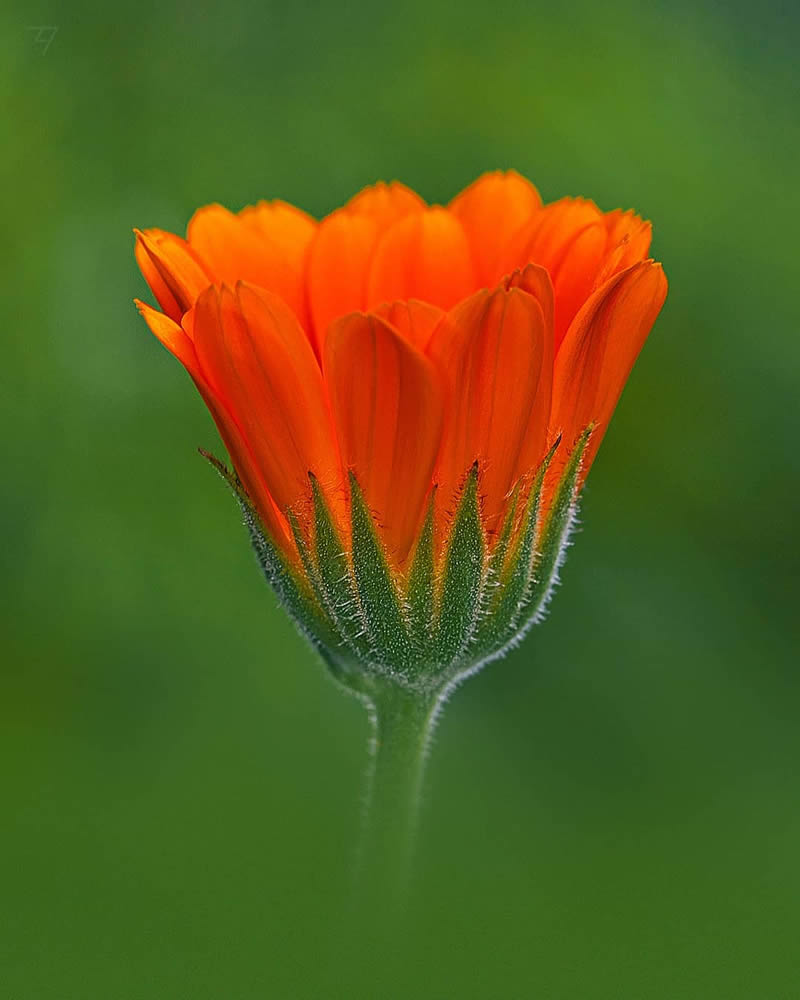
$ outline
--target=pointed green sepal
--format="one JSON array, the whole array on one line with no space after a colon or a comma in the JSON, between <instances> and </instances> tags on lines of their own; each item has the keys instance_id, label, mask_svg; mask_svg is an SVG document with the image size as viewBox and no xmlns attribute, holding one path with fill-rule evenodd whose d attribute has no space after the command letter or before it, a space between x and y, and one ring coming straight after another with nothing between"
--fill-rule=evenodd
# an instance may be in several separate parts
<instances>
[{"instance_id":1,"label":"pointed green sepal","mask_svg":"<svg viewBox=\"0 0 800 1000\"><path fill-rule=\"evenodd\" d=\"M416 664L424 665L433 631L435 604L434 516L436 490L435 486L431 492L423 527L414 554L408 581L406 600L408 625Z\"/></svg>"},{"instance_id":2,"label":"pointed green sepal","mask_svg":"<svg viewBox=\"0 0 800 1000\"><path fill-rule=\"evenodd\" d=\"M297 516L294 511L289 511L287 516L295 545L298 551L307 580L314 592L320 605L324 607L322 584L307 541L303 534L299 524Z\"/></svg>"},{"instance_id":3,"label":"pointed green sepal","mask_svg":"<svg viewBox=\"0 0 800 1000\"><path fill-rule=\"evenodd\" d=\"M377 536L373 519L366 505L360 487L351 471L350 476L353 573L374 662L391 672L406 673L412 657L412 646L400 596L391 575L381 543Z\"/></svg>"},{"instance_id":4,"label":"pointed green sepal","mask_svg":"<svg viewBox=\"0 0 800 1000\"><path fill-rule=\"evenodd\" d=\"M229 487L239 505L260 569L274 590L280 602L301 633L327 658L327 652L337 644L335 632L329 618L311 590L295 572L264 530L257 513L235 474L213 455L201 449L200 454L209 461Z\"/></svg>"},{"instance_id":5,"label":"pointed green sepal","mask_svg":"<svg viewBox=\"0 0 800 1000\"><path fill-rule=\"evenodd\" d=\"M484 571L485 539L480 515L478 495L478 467L476 462L467 475L446 550L440 605L431 646L431 665L445 667L462 658L473 639L479 618Z\"/></svg>"},{"instance_id":6,"label":"pointed green sepal","mask_svg":"<svg viewBox=\"0 0 800 1000\"><path fill-rule=\"evenodd\" d=\"M524 609L532 575L542 489L547 470L560 443L560 436L553 444L536 473L525 505L518 538L512 547L507 566L501 568L493 596L494 600L487 608L476 641L476 655L481 658L494 654L516 635L518 618Z\"/></svg>"},{"instance_id":7,"label":"pointed green sepal","mask_svg":"<svg viewBox=\"0 0 800 1000\"><path fill-rule=\"evenodd\" d=\"M310 473L314 520L314 549L319 585L324 605L343 640L358 657L368 661L370 652L364 620L348 556L316 477Z\"/></svg>"},{"instance_id":8,"label":"pointed green sepal","mask_svg":"<svg viewBox=\"0 0 800 1000\"><path fill-rule=\"evenodd\" d=\"M541 620L558 581L558 574L565 558L570 536L576 520L582 460L594 426L590 424L582 433L575 444L560 479L549 511L541 529L529 584L518 618L517 633L514 638L515 643L521 641L531 626Z\"/></svg>"},{"instance_id":9,"label":"pointed green sepal","mask_svg":"<svg viewBox=\"0 0 800 1000\"><path fill-rule=\"evenodd\" d=\"M487 580L485 604L488 606L491 602L501 581L514 526L516 520L519 500L519 483L514 488L510 503L498 538L490 557L487 572Z\"/></svg>"},{"instance_id":10,"label":"pointed green sepal","mask_svg":"<svg viewBox=\"0 0 800 1000\"><path fill-rule=\"evenodd\" d=\"M548 470L560 441L555 442L528 485L515 487L498 538L490 551L483 523L479 494L480 474L477 461L466 474L452 521L444 533L437 556L433 489L406 580L390 563L378 524L353 473L349 477L349 524L346 544L317 479L310 473L310 501L305 509L286 512L298 558L289 558L264 530L253 505L235 474L204 452L236 494L262 571L300 630L320 652L337 680L358 696L372 702L387 684L427 696L440 693L516 644L543 613L558 578L575 517L583 457L593 428L589 425L572 448L543 518L542 509Z\"/></svg>"}]
</instances>

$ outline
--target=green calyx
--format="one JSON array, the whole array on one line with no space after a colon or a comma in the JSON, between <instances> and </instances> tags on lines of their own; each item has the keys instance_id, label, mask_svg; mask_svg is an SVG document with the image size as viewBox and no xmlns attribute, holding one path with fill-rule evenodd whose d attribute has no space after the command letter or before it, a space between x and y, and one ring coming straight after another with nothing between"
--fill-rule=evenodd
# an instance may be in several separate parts
<instances>
[{"instance_id":1,"label":"green calyx","mask_svg":"<svg viewBox=\"0 0 800 1000\"><path fill-rule=\"evenodd\" d=\"M477 462L467 473L438 561L434 544L433 494L407 575L402 578L390 568L374 519L354 474L350 473L350 545L348 551L317 480L310 475L311 514L304 514L305 531L295 513L288 515L302 569L292 566L268 536L237 477L211 456L204 453L226 480L238 500L260 567L287 612L323 658L336 679L354 693L373 702L380 691L395 687L428 697L445 691L519 642L531 626L541 618L558 577L577 507L581 464L592 426L581 434L565 464L547 511L542 511L542 496L547 470L559 444L558 440L527 487L516 488L495 544L490 547L481 518L480 473Z\"/></svg>"}]
</instances>

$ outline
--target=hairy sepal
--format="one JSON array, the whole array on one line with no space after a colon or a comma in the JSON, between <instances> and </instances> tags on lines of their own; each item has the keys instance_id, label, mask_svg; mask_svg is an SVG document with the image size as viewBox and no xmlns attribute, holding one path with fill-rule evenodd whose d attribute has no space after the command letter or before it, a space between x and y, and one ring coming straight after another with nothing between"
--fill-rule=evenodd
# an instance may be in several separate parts
<instances>
[{"instance_id":1,"label":"hairy sepal","mask_svg":"<svg viewBox=\"0 0 800 1000\"><path fill-rule=\"evenodd\" d=\"M524 508L521 526L506 565L501 562L495 569L486 609L476 641L476 658L481 659L494 653L516 636L518 621L525 611L529 597L537 552L536 546L542 490L547 470L560 442L558 438L541 464L532 482ZM515 504L507 518L515 516ZM506 556L503 550L497 561Z\"/></svg>"},{"instance_id":2,"label":"hairy sepal","mask_svg":"<svg viewBox=\"0 0 800 1000\"><path fill-rule=\"evenodd\" d=\"M480 473L477 462L467 472L439 559L434 548L434 488L406 579L392 566L358 481L350 473L350 547L345 545L324 493L314 476L310 475L310 503L305 511L287 513L299 557L298 567L292 566L270 539L236 476L207 454L238 500L262 571L299 629L321 654L337 679L353 693L372 701L387 683L426 694L447 692L486 663L510 650L544 614L564 559L576 513L583 458L592 429L585 429L568 457L548 510L542 514L542 500L548 469L560 442L556 441L528 485L515 487L502 528L491 552L483 525L480 502Z\"/></svg>"},{"instance_id":3,"label":"hairy sepal","mask_svg":"<svg viewBox=\"0 0 800 1000\"><path fill-rule=\"evenodd\" d=\"M524 589L505 636L497 636L494 643L486 649L485 656L487 661L503 655L511 648L520 643L531 627L543 618L559 578L559 571L565 559L571 535L576 519L581 480L580 476L584 454L594 426L590 424L577 440L569 457L556 489L550 509L536 533L537 537ZM540 495L546 471L546 466L537 475ZM554 452L554 448L547 459L548 464ZM537 516L540 500L536 498Z\"/></svg>"},{"instance_id":4,"label":"hairy sepal","mask_svg":"<svg viewBox=\"0 0 800 1000\"><path fill-rule=\"evenodd\" d=\"M336 633L329 617L306 580L297 574L263 528L260 518L236 475L214 456L201 449L200 454L208 460L231 490L238 504L260 568L264 576L275 592L280 603L298 629L329 662L337 645Z\"/></svg>"},{"instance_id":5,"label":"hairy sepal","mask_svg":"<svg viewBox=\"0 0 800 1000\"><path fill-rule=\"evenodd\" d=\"M467 475L447 543L438 613L434 626L431 648L431 665L440 671L465 657L474 638L480 619L482 594L485 582L486 542L480 514L478 492L478 466L476 462Z\"/></svg>"},{"instance_id":6,"label":"hairy sepal","mask_svg":"<svg viewBox=\"0 0 800 1000\"><path fill-rule=\"evenodd\" d=\"M435 487L431 493L422 530L415 549L408 580L406 600L408 627L412 645L415 665L426 665L428 651L433 634L436 592L435 558L434 549L434 510L436 491Z\"/></svg>"},{"instance_id":7,"label":"hairy sepal","mask_svg":"<svg viewBox=\"0 0 800 1000\"><path fill-rule=\"evenodd\" d=\"M370 648L364 616L349 558L323 493L315 476L310 473L314 524L314 552L318 583L323 603L342 641L359 661L370 659Z\"/></svg>"},{"instance_id":8,"label":"hairy sepal","mask_svg":"<svg viewBox=\"0 0 800 1000\"><path fill-rule=\"evenodd\" d=\"M360 486L351 471L350 478L353 576L367 634L372 662L387 671L406 674L412 659L412 646L406 612L399 591L389 567L383 547L377 535L373 518L365 502Z\"/></svg>"}]
</instances>

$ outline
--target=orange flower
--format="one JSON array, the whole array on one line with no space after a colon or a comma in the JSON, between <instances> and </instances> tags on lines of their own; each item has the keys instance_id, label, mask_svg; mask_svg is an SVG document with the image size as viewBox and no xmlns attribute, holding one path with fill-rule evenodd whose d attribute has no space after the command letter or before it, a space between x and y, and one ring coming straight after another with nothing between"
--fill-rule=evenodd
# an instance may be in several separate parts
<instances>
[{"instance_id":1,"label":"orange flower","mask_svg":"<svg viewBox=\"0 0 800 1000\"><path fill-rule=\"evenodd\" d=\"M137 302L152 331L189 371L211 411L241 479L267 525L289 552L286 512L307 497L309 470L335 495L345 493L345 471L352 467L376 516L390 555L403 566L416 538L430 487L438 482L444 512L467 469L477 458L484 470L482 485L487 526L494 529L516 482L538 467L549 441L560 431L569 445L590 421L598 425L583 466L587 471L635 359L665 298L667 283L660 265L647 258L651 226L629 211L603 214L592 202L569 198L544 207L535 188L515 172L485 174L445 207L430 207L400 183L369 187L320 223L283 202L263 202L236 215L215 204L197 211L184 239L156 229L137 232L136 258L163 312Z\"/></svg>"},{"instance_id":2,"label":"orange flower","mask_svg":"<svg viewBox=\"0 0 800 1000\"><path fill-rule=\"evenodd\" d=\"M363 495L395 587L404 590L432 496L433 558L440 565L469 470L477 465L478 508L488 560L509 523L509 552L520 541L522 503L550 448L560 439L542 490L541 509L548 511L577 441L592 426L576 476L576 493L596 452L635 359L663 303L668 285L660 265L647 257L652 227L630 211L603 213L589 200L567 198L544 207L535 187L514 171L485 174L445 207L431 206L399 182L369 187L319 223L285 202L262 202L235 215L217 204L197 210L184 239L157 229L137 231L136 257L161 310L136 303L154 334L185 365L213 416L243 488L270 539L300 576L315 571L303 550L315 534L310 473L349 552L353 482Z\"/></svg>"}]
</instances>

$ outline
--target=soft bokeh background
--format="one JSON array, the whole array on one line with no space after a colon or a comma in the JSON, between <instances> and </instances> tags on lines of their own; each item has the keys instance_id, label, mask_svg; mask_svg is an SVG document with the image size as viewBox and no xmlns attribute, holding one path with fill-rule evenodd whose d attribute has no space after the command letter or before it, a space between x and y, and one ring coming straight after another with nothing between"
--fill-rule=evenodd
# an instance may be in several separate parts
<instances>
[{"instance_id":1,"label":"soft bokeh background","mask_svg":"<svg viewBox=\"0 0 800 1000\"><path fill-rule=\"evenodd\" d=\"M798 224L798 13L789 3L493 3L414 0L410 3L138 2L4 2L0 35L2 234L2 569L0 711L0 996L16 1000L132 1000L140 998L579 998L587 1000L790 998L800 996L800 678L798 674ZM585 193L606 208L634 206L656 222L654 250L671 278L670 297L617 413L586 490L582 526L548 622L506 661L493 665L456 695L439 731L430 771L415 889L404 926L354 911L347 898L367 728L359 706L338 694L280 612L257 572L231 499L194 448L220 445L186 375L149 334L130 301L146 291L133 263L131 226L182 229L195 206L217 199L235 208L262 197L283 197L322 215L370 180L399 176L431 200L445 200L486 168L511 165L535 179L546 199Z\"/></svg>"}]
</instances>

